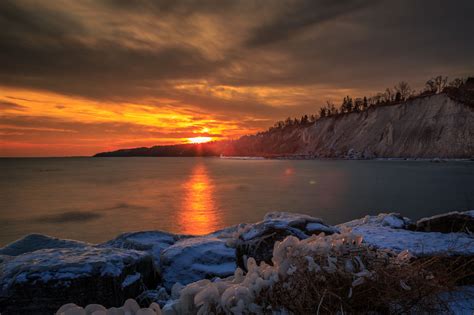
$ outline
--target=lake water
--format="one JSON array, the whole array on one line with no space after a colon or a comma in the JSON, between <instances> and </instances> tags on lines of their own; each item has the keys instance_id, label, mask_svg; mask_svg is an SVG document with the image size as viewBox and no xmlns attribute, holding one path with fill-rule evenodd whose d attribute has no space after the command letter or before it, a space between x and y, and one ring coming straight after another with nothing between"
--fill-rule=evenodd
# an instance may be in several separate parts
<instances>
[{"instance_id":1,"label":"lake water","mask_svg":"<svg viewBox=\"0 0 474 315\"><path fill-rule=\"evenodd\" d=\"M123 232L142 230L162 230L179 233L202 234L230 225L261 220L267 211L288 211L304 213L323 218L327 223L336 224L371 214L390 211L397 212L414 219L448 211L474 209L474 162L437 163L413 161L329 161L307 160L236 160L213 158L43 158L39 159L0 159L0 247L29 233L41 233L63 238L69 238L93 242L101 242L112 238Z\"/></svg>"}]
</instances>

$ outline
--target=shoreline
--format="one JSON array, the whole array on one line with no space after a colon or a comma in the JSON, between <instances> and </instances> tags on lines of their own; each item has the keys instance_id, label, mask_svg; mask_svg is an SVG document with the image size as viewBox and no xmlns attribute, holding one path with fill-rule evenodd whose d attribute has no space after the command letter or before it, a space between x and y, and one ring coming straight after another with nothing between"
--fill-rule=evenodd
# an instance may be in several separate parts
<instances>
[{"instance_id":1,"label":"shoreline","mask_svg":"<svg viewBox=\"0 0 474 315\"><path fill-rule=\"evenodd\" d=\"M0 160L26 159L68 159L111 158L208 158L215 159L217 158L227 160L301 160L324 161L405 161L436 162L474 162L474 157L470 158L447 158L435 157L431 158L397 157L360 158L338 157L315 157L303 155L287 156L276 156L272 157L264 156L219 156L214 156L99 156L101 157L93 156L68 156L34 157L0 157Z\"/></svg>"}]
</instances>

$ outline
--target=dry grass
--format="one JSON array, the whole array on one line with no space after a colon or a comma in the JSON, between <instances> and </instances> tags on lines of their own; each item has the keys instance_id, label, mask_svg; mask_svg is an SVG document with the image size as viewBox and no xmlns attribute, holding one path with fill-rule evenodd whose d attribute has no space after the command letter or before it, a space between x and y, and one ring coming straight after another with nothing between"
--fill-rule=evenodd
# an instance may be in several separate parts
<instances>
[{"instance_id":1,"label":"dry grass","mask_svg":"<svg viewBox=\"0 0 474 315\"><path fill-rule=\"evenodd\" d=\"M296 314L352 314L367 313L396 314L448 312L446 301L440 298L440 293L452 290L456 285L469 283L473 283L474 271L474 258L458 257L436 257L412 260L401 263L394 263L395 259L389 255L381 255L375 251L360 250L351 257L342 257L338 259L336 272L330 273L323 270L319 272L312 272L308 271L306 260L302 259L297 262L297 271L286 279L275 284L272 288L262 291L257 300L262 304L271 305L274 309L283 308ZM367 268L372 272L371 276L365 278L362 284L353 286L354 274L345 270L344 261L348 259L352 260L356 255L360 257ZM314 257L315 261L323 265L326 258Z\"/></svg>"}]
</instances>

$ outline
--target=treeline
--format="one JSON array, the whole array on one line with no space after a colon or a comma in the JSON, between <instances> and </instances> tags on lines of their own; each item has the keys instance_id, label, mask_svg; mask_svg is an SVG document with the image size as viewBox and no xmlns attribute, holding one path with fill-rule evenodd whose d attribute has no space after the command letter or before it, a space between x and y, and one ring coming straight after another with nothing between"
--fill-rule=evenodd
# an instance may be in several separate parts
<instances>
[{"instance_id":1,"label":"treeline","mask_svg":"<svg viewBox=\"0 0 474 315\"><path fill-rule=\"evenodd\" d=\"M289 117L283 121L277 121L273 126L268 129L269 132L295 126L300 126L309 125L322 118L351 113L355 112L357 113L365 111L372 107L398 104L405 101L419 97L432 95L444 92L449 89L459 90L466 82L464 79L458 78L448 82L448 77L442 76L437 76L426 81L424 88L419 91L413 90L407 82L401 81L392 88L386 88L384 92L378 93L370 97L365 96L357 98L353 98L349 96L344 97L340 105L338 106L328 100L325 105L320 108L318 113L308 115L304 115L300 118L293 118Z\"/></svg>"}]
</instances>

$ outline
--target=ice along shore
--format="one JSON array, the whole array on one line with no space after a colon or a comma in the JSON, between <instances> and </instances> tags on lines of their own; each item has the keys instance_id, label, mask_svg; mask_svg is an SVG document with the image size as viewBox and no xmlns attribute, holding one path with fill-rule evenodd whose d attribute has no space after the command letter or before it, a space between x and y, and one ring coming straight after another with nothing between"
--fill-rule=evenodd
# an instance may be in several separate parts
<instances>
[{"instance_id":1,"label":"ice along shore","mask_svg":"<svg viewBox=\"0 0 474 315\"><path fill-rule=\"evenodd\" d=\"M65 304L73 302L59 311L64 313L73 312L92 314L91 310L119 314L125 310L138 313L139 307L150 307L150 312L172 314L197 313L231 313L300 312L294 298L288 301L277 296L286 290L294 291L295 281L301 277L312 279L312 284L326 285L325 289L313 292L316 305L308 305L315 313L318 306L330 311L334 303L339 304L347 310L358 310L357 300L364 291L382 281L396 281L398 288L391 299L402 294L415 295L422 289L442 297L450 292L429 291L446 283L446 289L474 293L474 235L474 211L453 212L412 222L409 218L393 213L368 216L336 226L330 226L320 219L301 214L277 212L267 214L261 222L237 225L202 236L179 235L158 231L126 233L102 244L93 244L35 234L29 235L0 249L0 313L5 314L52 314ZM455 297L445 304L457 310L474 310L474 296ZM339 302L335 302L325 294L318 296L336 280L341 282L344 298ZM383 270L412 272L415 267L418 274L399 279L385 278ZM455 282L443 280L439 268L440 264L445 269L462 270ZM391 311L406 305L394 299ZM100 304L85 310L81 308L94 303ZM382 311L374 300L374 311ZM424 277L420 285L419 274ZM153 314L143 310L141 314ZM295 287L306 287L300 283Z\"/></svg>"}]
</instances>

